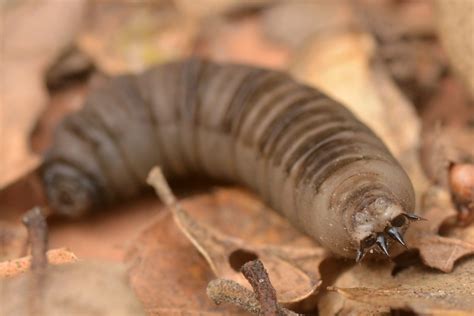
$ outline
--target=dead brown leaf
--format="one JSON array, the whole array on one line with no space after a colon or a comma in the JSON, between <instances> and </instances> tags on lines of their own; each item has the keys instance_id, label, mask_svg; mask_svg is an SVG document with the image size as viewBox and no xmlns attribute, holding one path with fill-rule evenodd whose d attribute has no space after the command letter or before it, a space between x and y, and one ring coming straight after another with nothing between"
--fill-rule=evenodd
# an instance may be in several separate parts
<instances>
[{"instance_id":1,"label":"dead brown leaf","mask_svg":"<svg viewBox=\"0 0 474 316\"><path fill-rule=\"evenodd\" d=\"M170 212L165 212L160 214L151 226L147 229L135 240L128 258L131 265L129 272L129 277L132 288L144 306L147 313L151 315L197 315L201 313L205 315L218 315L234 313L238 314L237 309L226 307L216 307L206 296L206 286L214 277L206 262L176 226Z\"/></svg>"},{"instance_id":2,"label":"dead brown leaf","mask_svg":"<svg viewBox=\"0 0 474 316\"><path fill-rule=\"evenodd\" d=\"M453 270L454 264L458 259L470 254L474 254L474 243L457 239L443 237L439 236L429 235L423 237L416 247L420 250L420 254L425 264L431 267L436 268L444 272L450 272Z\"/></svg>"},{"instance_id":3,"label":"dead brown leaf","mask_svg":"<svg viewBox=\"0 0 474 316\"><path fill-rule=\"evenodd\" d=\"M341 288L360 286L376 287L380 286L381 282L386 276L390 274L393 264L389 262L383 262L365 261L364 264L355 265L350 269L341 274L336 280L333 286ZM383 306L371 305L349 300L345 297L338 294L332 291L325 291L322 295L318 305L321 316L344 315L375 315L379 316L384 315L388 315L389 309Z\"/></svg>"},{"instance_id":4,"label":"dead brown leaf","mask_svg":"<svg viewBox=\"0 0 474 316\"><path fill-rule=\"evenodd\" d=\"M474 302L473 298L474 292L474 259L468 259L458 265L452 274L444 274L421 267L406 269L392 278L389 269L385 269L385 274L376 274L365 266L356 267L352 273L362 274L363 278L359 278L360 283L357 287L345 288L337 286L332 289L345 297L362 303L394 309L411 310L422 315L470 315L474 309ZM377 276L378 286L369 280Z\"/></svg>"}]
</instances>

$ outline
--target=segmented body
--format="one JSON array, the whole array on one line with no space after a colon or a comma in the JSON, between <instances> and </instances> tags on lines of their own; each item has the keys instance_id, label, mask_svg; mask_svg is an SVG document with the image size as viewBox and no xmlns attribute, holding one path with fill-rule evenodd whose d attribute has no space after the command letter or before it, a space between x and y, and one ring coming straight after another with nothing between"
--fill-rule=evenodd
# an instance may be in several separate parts
<instances>
[{"instance_id":1,"label":"segmented body","mask_svg":"<svg viewBox=\"0 0 474 316\"><path fill-rule=\"evenodd\" d=\"M160 165L168 177L180 177L195 174L202 174L243 184L255 191L272 207L327 248L343 256L354 257L361 241L373 232L382 231L393 218L414 208L414 195L411 183L406 174L379 138L342 105L316 90L297 82L285 73L241 65L223 65L201 60L193 59L155 67L138 76L129 75L115 78L105 87L91 94L83 108L65 119L56 132L54 144L46 156L43 174L51 205L60 212L75 215L99 204L110 203L137 195L144 186L147 173L155 165Z\"/></svg>"}]
</instances>

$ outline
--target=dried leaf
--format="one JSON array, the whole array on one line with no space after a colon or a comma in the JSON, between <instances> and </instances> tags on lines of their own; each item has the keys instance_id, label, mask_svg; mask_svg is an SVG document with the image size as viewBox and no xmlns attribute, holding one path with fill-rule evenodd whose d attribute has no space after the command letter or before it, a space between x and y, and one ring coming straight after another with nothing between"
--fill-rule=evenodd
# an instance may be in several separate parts
<instances>
[{"instance_id":1,"label":"dried leaf","mask_svg":"<svg viewBox=\"0 0 474 316\"><path fill-rule=\"evenodd\" d=\"M212 226L235 237L226 237L213 242L208 237L205 242L220 247L235 240L239 241L237 246L223 254L211 252L212 258L221 256L216 269L227 276L239 275L239 267L247 261L254 259L253 252L265 252L273 256L268 265L264 258L263 262L270 271L270 277L278 291L277 284L285 282L287 271L282 270L280 275L272 275L272 271L278 271L283 268L270 267L281 263L284 269L290 268L288 281L301 277L301 284L309 284L307 270L317 274L319 248L307 253L306 249L312 249L313 242L290 226L287 221L265 207L261 201L243 190L231 189L217 189L209 194L192 197L181 201L182 206L191 212L193 217L189 222L186 218L184 224L194 224L198 227L191 229L191 233L204 232L204 236L211 236L207 233L207 227ZM132 265L130 272L131 283L149 313L158 314L171 309L177 313L181 312L204 311L210 312L223 311L237 311L228 307L216 307L206 296L205 287L215 277L208 265L175 224L170 213L166 212L135 241L128 257ZM228 254L242 247L250 252L239 250L233 253L232 260L235 270L230 266ZM289 258L300 263L300 267L295 267L281 258ZM288 291L285 295L294 297L306 287L300 285L299 292ZM256 244L255 248L248 249L243 239ZM249 289L250 285L240 276L237 278ZM269 244L282 245L268 248L258 245ZM313 283L317 284L318 279L314 279ZM222 234L218 234L216 238L221 238Z\"/></svg>"},{"instance_id":2,"label":"dried leaf","mask_svg":"<svg viewBox=\"0 0 474 316\"><path fill-rule=\"evenodd\" d=\"M320 282L320 277L317 268L320 262L325 258L326 252L321 248L314 246L310 248L298 248L289 246L252 245L250 242L223 234L217 230L200 224L185 211L177 202L170 190L159 168L153 168L149 175L148 183L152 185L165 203L172 210L175 221L180 229L206 259L214 273L220 278L233 280L247 287L248 284L240 273L240 267L246 262L259 258L265 266L277 292L278 301L283 304L296 303L306 298L315 292ZM268 217L277 215L269 213L260 216ZM220 230L225 227L219 226Z\"/></svg>"},{"instance_id":3,"label":"dried leaf","mask_svg":"<svg viewBox=\"0 0 474 316\"><path fill-rule=\"evenodd\" d=\"M143 309L128 286L126 279L126 270L123 265L114 263L97 263L82 261L82 262L69 265L49 266L46 271L43 286L40 291L41 303L41 311L43 315L116 315L121 316L144 315ZM0 305L3 315L31 315L29 303L31 299L31 284L35 276L31 273L26 273L15 277L2 280L2 295L0 295Z\"/></svg>"},{"instance_id":4,"label":"dried leaf","mask_svg":"<svg viewBox=\"0 0 474 316\"><path fill-rule=\"evenodd\" d=\"M283 69L287 67L291 51L286 47L273 42L266 37L263 30L261 21L256 16L251 16L233 21L224 21L217 19L209 21L203 28L197 53L218 62L233 62L277 69Z\"/></svg>"},{"instance_id":5,"label":"dried leaf","mask_svg":"<svg viewBox=\"0 0 474 316\"><path fill-rule=\"evenodd\" d=\"M444 272L451 272L456 261L462 257L474 253L474 244L470 238L461 239L457 238L445 237L439 235L440 228L448 220L457 216L457 212L452 205L449 193L443 189L435 187L426 193L424 206L427 210L422 214L427 221L415 223L411 229L407 231L406 238L408 243L411 247L419 249L421 258L427 266L438 269Z\"/></svg>"},{"instance_id":6,"label":"dried leaf","mask_svg":"<svg viewBox=\"0 0 474 316\"><path fill-rule=\"evenodd\" d=\"M463 262L456 267L452 274L441 274L421 267L405 270L393 277L387 272L383 278L380 274L374 274L365 267L361 266L354 269L353 273L364 273L364 278L357 287L347 288L336 287L332 289L349 299L372 305L382 306L388 308L404 310L408 309L423 315L470 315L474 309L474 260L470 259ZM377 276L379 284L375 286L369 279Z\"/></svg>"},{"instance_id":7,"label":"dried leaf","mask_svg":"<svg viewBox=\"0 0 474 316\"><path fill-rule=\"evenodd\" d=\"M474 254L474 243L456 239L437 236L424 236L416 246L420 250L420 254L425 264L431 267L436 268L444 272L452 272L455 262L459 259L470 254Z\"/></svg>"},{"instance_id":8,"label":"dried leaf","mask_svg":"<svg viewBox=\"0 0 474 316\"><path fill-rule=\"evenodd\" d=\"M240 315L236 309L225 306L217 306L207 298L205 289L207 285L214 277L206 262L202 258L193 246L176 226L170 212L162 212L157 218L134 242L128 257L131 266L129 270L129 277L132 288L144 306L146 311L150 315L196 315L200 314L207 315L220 315L228 313Z\"/></svg>"},{"instance_id":9,"label":"dried leaf","mask_svg":"<svg viewBox=\"0 0 474 316\"><path fill-rule=\"evenodd\" d=\"M445 76L447 68L447 62L436 36L436 28L432 2L428 1L407 1L403 2L362 0L357 2L357 9L362 12L364 21L375 35L379 44L378 55L382 58L394 80L400 88L413 102L418 109L423 108L423 103L433 95L437 89L441 80Z\"/></svg>"},{"instance_id":10,"label":"dried leaf","mask_svg":"<svg viewBox=\"0 0 474 316\"><path fill-rule=\"evenodd\" d=\"M341 274L332 285L339 288L350 288L358 286L375 287L380 286L381 283L390 273L394 264L382 261L382 262L365 261L363 264L355 265L350 269ZM332 291L328 291L323 293L319 301L318 307L321 316L344 315L372 315L376 316L387 315L389 312L389 308L372 304L365 304L347 299L347 298ZM336 261L335 265L339 264Z\"/></svg>"},{"instance_id":11,"label":"dried leaf","mask_svg":"<svg viewBox=\"0 0 474 316\"><path fill-rule=\"evenodd\" d=\"M421 162L426 173L432 182L449 189L449 169L450 163L474 162L474 134L472 124L474 120L474 112L472 109L472 104L466 91L461 85L452 75L442 81L437 87L436 93L432 95L431 101L423 105L423 112L421 113L423 124L422 143L420 154L421 158Z\"/></svg>"},{"instance_id":12,"label":"dried leaf","mask_svg":"<svg viewBox=\"0 0 474 316\"><path fill-rule=\"evenodd\" d=\"M248 0L244 1L234 0L202 0L198 2L191 0L174 0L175 4L180 11L187 15L191 17L198 18L202 18L207 17L211 15L215 15L227 13L234 11L243 10L246 8L259 7L273 1L271 0Z\"/></svg>"},{"instance_id":13,"label":"dried leaf","mask_svg":"<svg viewBox=\"0 0 474 316\"><path fill-rule=\"evenodd\" d=\"M447 1L436 0L436 8L438 27L440 35L452 65L465 82L474 98L474 62L473 58L474 52L474 43L473 39L474 27L474 22L472 18L474 11L474 2L461 0Z\"/></svg>"},{"instance_id":14,"label":"dried leaf","mask_svg":"<svg viewBox=\"0 0 474 316\"><path fill-rule=\"evenodd\" d=\"M13 277L26 272L30 270L31 264L31 256L28 256L17 259L0 262L0 278ZM76 262L78 259L75 254L64 248L59 249L54 249L47 251L46 255L49 264L55 265L59 265L63 264Z\"/></svg>"},{"instance_id":15,"label":"dried leaf","mask_svg":"<svg viewBox=\"0 0 474 316\"><path fill-rule=\"evenodd\" d=\"M347 28L347 26L353 23L355 18L352 12L352 8L347 1L278 1L262 13L262 20L264 32L271 39L288 47L295 49L301 48L310 38L316 34L323 34L327 32L333 33Z\"/></svg>"},{"instance_id":16,"label":"dried leaf","mask_svg":"<svg viewBox=\"0 0 474 316\"><path fill-rule=\"evenodd\" d=\"M77 46L92 59L100 70L110 75L141 71L150 65L188 56L191 52L196 30L195 21L187 19L168 3L150 2L145 3L115 2L105 2L99 1L94 3L90 11L91 13L86 19L86 27L77 39Z\"/></svg>"}]
</instances>

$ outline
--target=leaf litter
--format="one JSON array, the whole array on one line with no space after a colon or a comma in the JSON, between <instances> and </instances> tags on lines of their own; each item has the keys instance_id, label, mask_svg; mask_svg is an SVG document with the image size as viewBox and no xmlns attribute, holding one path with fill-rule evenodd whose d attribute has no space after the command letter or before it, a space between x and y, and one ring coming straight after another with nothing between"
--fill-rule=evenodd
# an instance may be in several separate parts
<instances>
[{"instance_id":1,"label":"leaf litter","mask_svg":"<svg viewBox=\"0 0 474 316\"><path fill-rule=\"evenodd\" d=\"M2 60L0 72L2 77L2 88L0 92L0 125L2 133L0 140L0 145L2 149L2 162L0 166L0 189L15 181L24 174L36 168L40 163L40 158L29 150L29 138L38 117L46 106L48 98L43 85L42 77L50 64L70 42L78 29L85 8L86 0L71 0L67 5L53 1L48 1L39 6L29 1L18 1L17 5L1 7L2 24L0 37L2 41ZM54 18L61 15L61 19Z\"/></svg>"},{"instance_id":2,"label":"leaf litter","mask_svg":"<svg viewBox=\"0 0 474 316\"><path fill-rule=\"evenodd\" d=\"M277 215L269 211L252 195L238 189L217 189L208 194L180 200L179 205L190 213L179 213L181 225L209 261L209 265L175 225L171 213L163 211L157 213L155 222L141 233L133 242L127 259L131 266L128 276L134 291L149 314L190 314L213 315L244 313L228 305L216 307L208 298L205 290L227 287L235 291L230 302L243 297L250 300L243 305L260 307L260 302L240 271L242 264L257 258L261 259L277 292L278 304L289 298L297 301L308 293L315 298L321 315L347 314L380 315L395 309L408 309L423 314L443 315L456 314L463 315L469 312L469 293L456 286L463 278L473 274L471 257L474 232L468 213L462 213L461 209L469 209L471 199L465 199L466 186L450 180L450 163L472 163L472 127L468 126L473 113L469 111L467 98L460 98L464 91L449 71L446 79L446 59L438 54L439 47L431 19L413 19L414 15L427 17L426 3L379 1L371 15L383 20L393 15L405 22L392 29L379 31L375 22L375 40L371 29L360 28L350 31L342 25L348 21L355 23L348 10L325 8L329 12L339 12L336 21L338 31L327 38L313 25L299 24L306 45L301 45L302 40L284 34L285 30L277 29L278 34L270 34L269 17L272 13L284 17L286 3L259 8L265 17L264 26L257 11L243 19L222 19L199 13L197 18L180 32L180 22L170 22L164 32L154 33L150 14L141 10L142 24L131 18L132 23L103 25L93 24L80 34L78 45L106 75L140 69L148 64L187 55L195 48L200 54L223 60L254 62L282 69L288 68L289 59L294 61L292 72L303 55L308 62L301 78L308 82L324 85L369 123L388 142L409 173L419 193L426 195L420 202L420 212L428 221L418 222L408 230L409 245L417 251L423 264L448 273L444 274L418 266L406 268L392 277L394 264L369 262L346 271L337 267L334 275L342 274L330 292L325 292L324 287L331 284L331 277L317 271L326 255L302 234L298 233ZM24 229L1 224L2 252L8 258L17 258L26 255ZM421 171L416 150L421 145L425 158L441 156L436 165L423 158L421 164L429 179L439 186L428 189L427 180ZM116 263L103 262L98 270L85 262L83 274L99 275ZM17 259L22 267L12 279L27 278L25 270L31 259L25 257ZM53 229L55 247L72 241L74 237L63 239ZM100 310L99 293L86 298ZM118 264L122 270L105 283L115 284L112 279L124 279L123 265ZM171 9L163 21L165 25L177 15ZM378 123L387 122L387 117L394 121L407 123L393 126ZM80 288L86 287L79 278L70 282ZM442 123L438 133L433 132L433 127L440 118ZM287 270L292 272L292 283L285 284ZM287 289L294 283L306 285L292 291ZM126 281L118 286L131 295ZM266 40L266 35L281 40L278 44ZM90 234L90 229L78 229L76 234ZM406 65L412 65L416 60L412 73L406 72ZM213 34L212 26L225 26ZM440 138L446 139L442 146L435 145ZM413 49L408 56L396 53ZM119 35L109 37L103 35L110 31ZM389 68L377 66L381 59ZM319 14L309 8L306 15ZM413 111L413 107L422 113L419 118ZM316 301L307 309L314 312ZM434 136L434 146L426 136ZM344 82L337 82L337 76L344 77ZM93 243L97 235L85 240ZM352 89L362 85L366 90ZM202 32L205 24L212 27ZM111 58L111 50L119 53ZM371 302L376 296L379 304ZM112 259L120 261L120 254ZM421 122L424 127L420 138ZM428 57L422 50L431 52ZM400 95L402 90L409 98ZM461 124L452 121L463 119Z\"/></svg>"},{"instance_id":3,"label":"leaf litter","mask_svg":"<svg viewBox=\"0 0 474 316\"><path fill-rule=\"evenodd\" d=\"M250 289L250 285L239 270L247 262L258 258L262 261L275 288L279 303L284 305L299 302L315 293L320 283L320 278L317 267L327 254L324 250L317 246L307 237L298 232L275 213L267 209L263 204L247 193L234 189L218 189L214 193L187 199L178 203L170 191L159 169L154 169L150 174L148 182L153 185L162 199L171 209L177 228L168 214L163 216L134 243L129 259L132 265L130 275L132 284L149 311L159 311L165 306L179 306L178 302L183 302L177 295L157 294L167 288L174 288L173 293L197 292L204 296L207 283L215 277L236 282L242 286ZM215 309L208 300L203 306L202 299L189 299L185 305ZM181 231L192 244L182 236L178 245L175 240ZM205 221L204 217L213 219L212 227ZM209 265L209 270L199 253L203 256ZM182 278L188 280L184 283L177 281ZM192 245L200 252L192 251ZM261 243L270 241L271 245ZM152 283L156 288L151 291ZM192 212L192 218L187 211ZM220 232L227 231L229 235ZM182 268L176 269L176 264ZM188 266L191 261L195 264ZM236 212L241 215L235 217Z\"/></svg>"},{"instance_id":4,"label":"leaf litter","mask_svg":"<svg viewBox=\"0 0 474 316\"><path fill-rule=\"evenodd\" d=\"M386 308L402 310L410 310L423 315L470 315L474 309L474 260L463 260L454 270L451 274L445 274L422 267L412 267L392 277L390 266L386 265L381 269L381 273L374 273L371 267L360 265L349 272L357 276L358 284L353 283L351 288L337 286L329 288L351 300ZM372 281L374 277L377 277L377 285Z\"/></svg>"},{"instance_id":5,"label":"leaf litter","mask_svg":"<svg viewBox=\"0 0 474 316\"><path fill-rule=\"evenodd\" d=\"M120 263L78 261L77 257L72 253L63 249L55 249L48 251L48 230L43 210L39 208L33 208L24 215L23 221L28 231L28 238L31 249L31 256L9 261L0 262L0 281L2 285L0 300L0 313L7 315L90 315L94 314L103 315L144 315L142 307L128 285L125 265Z\"/></svg>"}]
</instances>

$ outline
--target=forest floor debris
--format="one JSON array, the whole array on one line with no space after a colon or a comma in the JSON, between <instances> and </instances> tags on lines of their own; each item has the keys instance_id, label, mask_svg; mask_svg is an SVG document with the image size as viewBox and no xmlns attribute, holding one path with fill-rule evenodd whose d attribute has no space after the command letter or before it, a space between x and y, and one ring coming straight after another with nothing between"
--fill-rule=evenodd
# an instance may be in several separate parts
<instances>
[{"instance_id":1,"label":"forest floor debris","mask_svg":"<svg viewBox=\"0 0 474 316\"><path fill-rule=\"evenodd\" d=\"M429 1L364 0L329 3L300 3L260 0L243 3L235 0L206 0L207 7L188 0L160 0L153 3L131 5L125 2L71 1L70 6L58 6L55 0L29 7L29 1L20 0L13 6L7 1L5 30L16 30L5 37L1 98L2 158L0 184L0 270L1 287L0 313L27 314L32 305L49 315L104 313L112 315L184 315L244 315L280 311L292 315L296 314L284 308L326 315L350 313L381 315L402 310L427 315L468 315L472 309L473 257L474 250L472 165L474 161L472 95L463 83L469 82L471 52L454 47L452 40L463 32L453 32L447 18L449 9ZM292 72L304 81L321 88L341 100L377 131L401 161L415 184L420 201L416 212L429 220L413 224L406 235L410 250L395 258L395 262L366 260L361 266L333 258L277 215L271 212L253 195L243 190L232 188L197 189L182 183L173 186L179 198L166 204L182 208L172 213L150 196L74 222L48 217L50 243L54 249L48 251L42 221L29 234L34 256L27 256L27 230L20 225L21 213L35 205L46 205L36 172L24 174L38 165L37 156L30 151L29 139L33 132L32 148L38 154L47 147L53 129L65 114L79 108L86 93L115 74L141 71L151 64L174 60L194 54L219 61L243 62ZM42 288L45 304L40 306L29 298L36 268L44 269L47 281ZM260 259L270 278L259 274L264 281L253 288L239 271L243 265L259 266ZM78 62L60 63L63 46L75 51ZM448 43L452 34L450 48L442 47L440 36ZM30 36L32 27L44 36ZM50 19L53 10L63 19ZM77 76L82 71L91 71L90 76ZM457 53L469 58L453 58Z\"/></svg>"}]
</instances>

